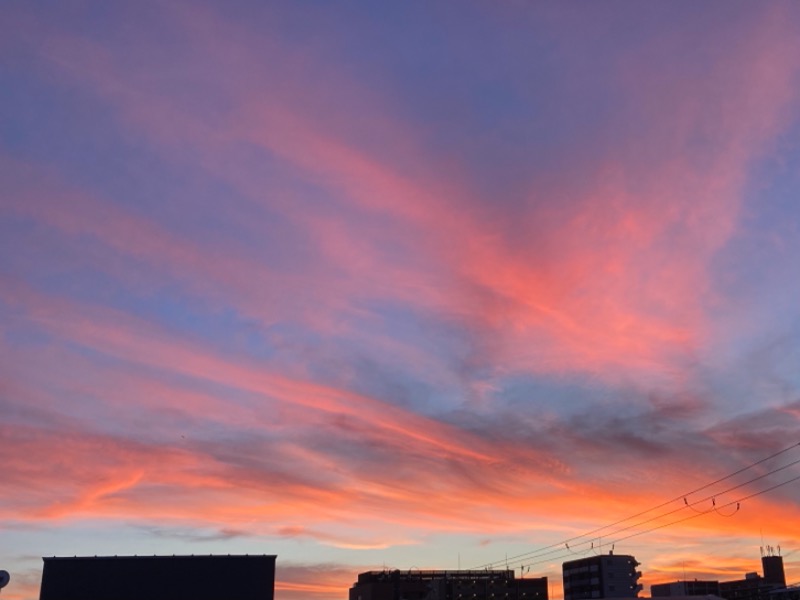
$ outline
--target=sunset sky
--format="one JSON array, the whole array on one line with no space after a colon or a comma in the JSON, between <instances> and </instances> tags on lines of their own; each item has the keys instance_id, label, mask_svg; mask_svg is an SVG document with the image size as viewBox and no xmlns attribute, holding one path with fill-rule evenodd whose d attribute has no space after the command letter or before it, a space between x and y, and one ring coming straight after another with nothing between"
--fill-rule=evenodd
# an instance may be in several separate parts
<instances>
[{"instance_id":1,"label":"sunset sky","mask_svg":"<svg viewBox=\"0 0 800 600\"><path fill-rule=\"evenodd\" d=\"M800 2L604 2L132 1L128 2L5 0L0 5L0 568L12 573L2 600L36 600L44 555L277 554L277 600L343 600L361 570L505 567L550 577L552 598L560 598L562 561L611 550L638 557L644 585L686 577L734 579L760 569L760 545L781 546L790 582L800 582L800 434ZM781 451L773 458L700 491L693 491ZM595 531L663 503L654 513Z\"/></svg>"}]
</instances>

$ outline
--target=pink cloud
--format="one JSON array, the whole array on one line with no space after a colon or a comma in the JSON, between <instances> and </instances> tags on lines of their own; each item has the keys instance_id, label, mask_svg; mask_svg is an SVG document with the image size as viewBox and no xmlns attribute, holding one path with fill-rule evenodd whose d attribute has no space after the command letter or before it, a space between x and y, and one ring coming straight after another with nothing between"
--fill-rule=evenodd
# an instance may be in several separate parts
<instances>
[{"instance_id":1,"label":"pink cloud","mask_svg":"<svg viewBox=\"0 0 800 600\"><path fill-rule=\"evenodd\" d=\"M608 123L607 127L645 126L647 131L628 136L606 161L567 166L550 181L531 181L530 203L515 229L533 231L540 240L511 235L508 224L462 182L423 175L436 169L401 173L386 156L369 152L366 140L342 131L363 133L362 118L407 153L426 160L422 133L385 114L392 101L362 86L348 71L322 69L313 53L269 36L258 35L209 11L170 8L167 18L209 62L206 70L184 74L190 80L210 85L236 109L208 115L186 109L183 96L166 91L147 66L158 58L144 48L133 59L87 40L47 31L45 51L62 77L85 86L107 100L166 157L192 156L214 175L238 188L254 205L269 204L305 231L337 275L312 267L298 280L274 273L263 263L178 243L149 225L112 212L107 234L83 216L76 221L45 204L35 218L56 220L60 228L87 231L124 253L134 253L144 238L148 262L162 260L191 287L208 276L219 287L231 287L240 306L268 321L289 310L270 289L293 290L292 298L305 297L315 280L314 301L329 310L316 311L309 305L303 315L329 332L343 326L340 316L365 298L390 299L456 318L476 331L475 359L502 365L508 371L589 372L595 376L668 381L678 376L677 358L700 352L709 335L709 308L721 300L708 283L714 255L736 232L749 167L784 124L794 97L796 42L778 6L761 11L755 23L739 23L721 35L737 35L737 48L721 55L712 50L699 58L716 66L712 79L699 68L688 75L666 60L677 41L669 36L654 39L609 72L609 80L627 92L632 112L628 123ZM331 191L331 212L345 211L343 218L315 214L285 190L266 199L259 174L226 158L240 144L254 144ZM292 72L324 72L326 89L339 90L342 97L367 97L367 109L356 115L340 108L333 114L309 92L309 82ZM704 164L691 160L698 135L715 145ZM259 77L249 76L264 70L260 57L271 52L285 57L289 66L273 65ZM402 259L388 259L383 244L388 240L403 245ZM563 185L575 168L583 171L580 181ZM550 197L545 209L534 201Z\"/></svg>"},{"instance_id":2,"label":"pink cloud","mask_svg":"<svg viewBox=\"0 0 800 600\"><path fill-rule=\"evenodd\" d=\"M129 317L93 308L90 313L64 302L55 303L31 292L18 290L17 302L21 295L33 321L52 333L137 365L142 365L217 383L260 395L260 404L257 410L232 406L229 417L223 416L223 420L241 428L242 419L249 414L254 425L263 422L263 427L270 428L277 402L292 411L294 427L301 426L308 419L317 426L322 413L350 419L344 430L354 427L354 432L364 444L373 439L384 444L403 446L410 456L451 459L490 467L500 460L497 449L476 437L449 425L402 410L380 401L308 382L288 379L242 361L235 363L210 353L199 352L196 345L188 345ZM125 398L112 390L123 382L134 387L131 394L169 399L145 401L139 408L161 410L171 407L193 412L205 405L212 414L229 412L224 402L211 400L205 396L165 387L163 383L149 382L145 376L140 383L123 372L122 380L116 377L109 379L109 388L93 390L109 400L109 408ZM416 493L413 487L407 490L376 482L372 485L348 482L344 490L352 484L363 491L358 492L381 503L400 504L411 500ZM280 442L280 455L290 461L295 459L313 464L314 470L323 472L336 466L333 462L326 466L324 456L290 443ZM527 451L528 458L542 474L553 468L562 468L552 457ZM83 505L103 497L105 488L87 490L76 504ZM236 468L236 478L251 479L258 485L259 473ZM306 489L303 494L310 494L316 503L327 491ZM336 503L352 498L354 492L348 491ZM309 414L305 419L297 409L303 409ZM121 479L128 482L137 475L126 476ZM226 466L219 474L220 480L225 477ZM118 485L116 479L108 485Z\"/></svg>"}]
</instances>

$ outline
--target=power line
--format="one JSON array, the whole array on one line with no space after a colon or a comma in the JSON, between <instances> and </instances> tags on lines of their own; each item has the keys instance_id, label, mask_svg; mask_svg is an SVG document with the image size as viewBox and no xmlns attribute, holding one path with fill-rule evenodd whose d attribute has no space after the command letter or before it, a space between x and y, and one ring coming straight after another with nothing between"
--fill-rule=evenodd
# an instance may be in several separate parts
<instances>
[{"instance_id":1,"label":"power line","mask_svg":"<svg viewBox=\"0 0 800 600\"><path fill-rule=\"evenodd\" d=\"M653 507L607 525L600 527L581 535L573 537L537 550L510 557L509 561L516 563L527 557L534 558L545 550L553 548L558 549L562 546L569 548L570 541L576 546L574 542L582 539L600 537L595 534L667 506L672 503L698 492L738 475L756 466L783 454L800 445L797 443L721 478ZM795 464L800 461L796 461L786 467L782 467L739 486L735 486L719 493L724 493ZM489 568L495 565L505 563L505 559L481 565L478 569ZM675 510L636 524L641 525L678 511ZM634 527L635 525L618 530L614 530L611 535ZM693 504L701 503L713 497L709 496ZM578 542L577 546L588 544L588 540L582 542ZM551 554L559 550L555 550L546 554Z\"/></svg>"},{"instance_id":2,"label":"power line","mask_svg":"<svg viewBox=\"0 0 800 600\"><path fill-rule=\"evenodd\" d=\"M789 484L800 480L800 474L788 480L765 489L731 501L717 508L726 508L746 501L753 498L764 494ZM634 533L615 540L615 543L621 541L673 525L687 521L704 515L714 511L715 507L703 513L697 513L684 518L680 519L639 532Z\"/></svg>"},{"instance_id":3,"label":"power line","mask_svg":"<svg viewBox=\"0 0 800 600\"><path fill-rule=\"evenodd\" d=\"M659 525L609 541L604 545L614 544L658 530L673 525L685 522L713 512L718 508L725 508L736 505L789 484L800 480L800 474L788 480L765 489L731 501L718 507L713 507L704 512L696 513L683 518ZM575 553L570 553L531 562L526 562L526 566L531 566L556 560L573 555Z\"/></svg>"},{"instance_id":4,"label":"power line","mask_svg":"<svg viewBox=\"0 0 800 600\"><path fill-rule=\"evenodd\" d=\"M719 509L728 507L733 503L717 506L714 500L715 497L738 489L762 479L800 463L800 458L788 464L736 485L721 491L716 494L709 495L692 503L687 503L680 507L639 522L615 530L606 535L612 536L671 515L688 508L704 503L709 500L712 500L712 507L706 510L696 511L694 516L699 516L715 512L719 513ZM541 556L558 552L560 548L544 553L528 553L528 558L537 558ZM587 545L591 540L585 540L577 544L578 547ZM620 540L615 540L612 542L601 543L599 547L613 543ZM512 563L521 562L526 559L512 560ZM567 545L567 549L574 554L576 553ZM682 519L675 522L681 522L689 519ZM737 502L735 512L739 509ZM733 514L724 516L732 516ZM574 543L572 547L576 547Z\"/></svg>"},{"instance_id":5,"label":"power line","mask_svg":"<svg viewBox=\"0 0 800 600\"><path fill-rule=\"evenodd\" d=\"M800 458L788 464L777 468L744 482L728 488L715 494L706 496L699 500L689 503L683 498L685 502L683 506L647 519L622 528L617 529L608 535L614 535L657 520L676 513L687 508L691 508L712 499L712 508L705 511L695 511L698 515L712 512L716 512L719 508L723 508L728 505L717 506L713 501L718 496L738 489L774 474L789 468L800 463ZM579 545L585 545L589 541L579 542Z\"/></svg>"},{"instance_id":6,"label":"power line","mask_svg":"<svg viewBox=\"0 0 800 600\"><path fill-rule=\"evenodd\" d=\"M577 546L585 545L593 538L601 536L594 535L665 507L679 500L684 500L685 505L680 508L628 527L613 531L610 535L615 534L669 515L690 505L686 501L686 497L709 488L784 454L800 446L800 441L729 474L650 508L612 523L536 550L523 553L509 558L491 562L475 567L475 569L488 569L500 564L526 562L525 558L535 558L539 556L556 553L563 545L569 550L569 543L581 540L587 541L578 542ZM800 462L799 460L792 463L717 494L725 493L784 469ZM705 501L715 496L709 496L691 505ZM707 512L703 512L696 515L707 514ZM544 551L554 549L548 553Z\"/></svg>"}]
</instances>

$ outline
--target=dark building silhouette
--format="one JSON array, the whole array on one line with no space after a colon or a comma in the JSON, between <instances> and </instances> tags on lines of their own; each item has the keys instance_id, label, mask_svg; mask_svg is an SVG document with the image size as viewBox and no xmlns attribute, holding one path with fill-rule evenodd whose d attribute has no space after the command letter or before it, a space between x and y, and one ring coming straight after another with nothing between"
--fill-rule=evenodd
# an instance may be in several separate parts
<instances>
[{"instance_id":1,"label":"dark building silhouette","mask_svg":"<svg viewBox=\"0 0 800 600\"><path fill-rule=\"evenodd\" d=\"M765 583L779 585L785 587L786 583L783 561L783 557L779 555L770 555L761 557L762 562L763 576Z\"/></svg>"},{"instance_id":2,"label":"dark building silhouette","mask_svg":"<svg viewBox=\"0 0 800 600\"><path fill-rule=\"evenodd\" d=\"M720 595L727 600L757 600L761 598L762 593L766 593L768 587L765 583L763 578L755 572L751 572L746 574L744 579L720 582Z\"/></svg>"},{"instance_id":3,"label":"dark building silhouette","mask_svg":"<svg viewBox=\"0 0 800 600\"><path fill-rule=\"evenodd\" d=\"M712 595L720 597L720 585L719 581L705 580L680 581L660 584L655 584L651 586L651 596L655 597L702 596Z\"/></svg>"},{"instance_id":4,"label":"dark building silhouette","mask_svg":"<svg viewBox=\"0 0 800 600\"><path fill-rule=\"evenodd\" d=\"M800 586L789 586L791 587L782 588L768 592L767 595L768 600L800 600Z\"/></svg>"},{"instance_id":5,"label":"dark building silhouette","mask_svg":"<svg viewBox=\"0 0 800 600\"><path fill-rule=\"evenodd\" d=\"M746 574L744 579L720 582L720 596L727 600L767 600L774 597L774 592L786 589L786 582L782 556L770 554L761 558L764 577L754 572Z\"/></svg>"},{"instance_id":6,"label":"dark building silhouette","mask_svg":"<svg viewBox=\"0 0 800 600\"><path fill-rule=\"evenodd\" d=\"M770 547L770 554L762 557L763 577L755 572L747 573L743 579L722 582L714 581L680 581L658 584L651 586L651 594L653 598L660 597L693 596L715 595L728 600L792 600L793 590L786 590L786 582L782 556L772 554Z\"/></svg>"},{"instance_id":7,"label":"dark building silhouette","mask_svg":"<svg viewBox=\"0 0 800 600\"><path fill-rule=\"evenodd\" d=\"M485 571L475 571L417 570L403 571L372 571L359 574L357 582L349 589L349 600L544 600L548 600L548 583L546 577L517 579L513 570Z\"/></svg>"},{"instance_id":8,"label":"dark building silhouette","mask_svg":"<svg viewBox=\"0 0 800 600\"><path fill-rule=\"evenodd\" d=\"M763 577L757 573L746 573L743 579L735 579L731 581L676 581L669 583L662 583L650 586L650 593L653 598L663 597L690 596L706 596L710 594L729 600L800 600L792 597L798 591L791 589L786 590L786 575L783 569L783 557L772 553L772 548L768 548L770 554L761 557L761 565L764 570Z\"/></svg>"},{"instance_id":9,"label":"dark building silhouette","mask_svg":"<svg viewBox=\"0 0 800 600\"><path fill-rule=\"evenodd\" d=\"M642 574L635 569L639 564L632 555L616 555L610 553L606 555L598 555L566 562L562 566L564 593L564 600L581 600L603 598L636 598L642 587L638 582Z\"/></svg>"},{"instance_id":10,"label":"dark building silhouette","mask_svg":"<svg viewBox=\"0 0 800 600\"><path fill-rule=\"evenodd\" d=\"M205 556L61 557L43 558L44 564L40 594L40 600L274 600L275 555L244 556L218 556Z\"/></svg>"}]
</instances>

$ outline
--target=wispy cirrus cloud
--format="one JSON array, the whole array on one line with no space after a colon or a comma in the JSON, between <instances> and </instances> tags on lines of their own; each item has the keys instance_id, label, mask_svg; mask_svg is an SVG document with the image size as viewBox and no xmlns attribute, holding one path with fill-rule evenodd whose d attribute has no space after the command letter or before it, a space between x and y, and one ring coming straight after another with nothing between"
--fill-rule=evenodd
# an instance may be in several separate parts
<instances>
[{"instance_id":1,"label":"wispy cirrus cloud","mask_svg":"<svg viewBox=\"0 0 800 600\"><path fill-rule=\"evenodd\" d=\"M315 177L335 197L334 204L346 216L300 211L285 204L282 209L315 239L320 251L339 271L332 297L362 297L366 283L373 297L418 303L433 291L435 304L422 306L483 325L476 346L516 348L547 345L547 358L516 350L522 368L606 371L615 364L629 370L633 360L647 373L702 344L706 306L714 290L702 291L714 255L733 234L748 167L779 128L792 97L791 70L762 68L786 54L787 35L782 35L780 16L769 15L741 51L750 58L709 56L721 62L721 77L692 94L678 91L689 83L682 72L642 73L645 60L661 61L670 41L659 40L637 61L627 60L611 80L631 90L632 120L650 126L649 144L660 149L655 162L635 157L624 143L605 163L590 165L583 189L573 187L561 203L534 204L526 221L542 238L510 248L504 240L521 240L486 217L492 211L456 182L416 181L394 172L393 168L325 129L313 107L287 108L304 88L297 80L283 95L257 81L248 85L241 74L255 70L254 52L261 42L245 34L234 48L238 61L229 76L239 84L220 91L244 110L222 116L214 131L226 131L225 137L206 135L207 124L147 82L143 65L121 77L110 55L102 65L73 71L96 86L96 91L115 100L135 126L142 126L164 149L202 139L205 153L212 157L235 144L252 144ZM401 244L407 256L422 249L440 268L429 275L402 263L394 273L381 244L370 231L385 214L379 236ZM215 57L231 58L209 38L216 28L231 28L206 16L177 15L180 28L186 26L193 44ZM248 184L234 166L216 165L211 171L246 192ZM89 52L67 38L58 54L83 65ZM690 162L700 123L709 152L703 165ZM532 181L533 197L565 194ZM667 114L681 125L660 130L655 114ZM448 287L440 291L431 278L448 273L438 279ZM718 106L716 121L709 118L708 106ZM258 272L251 269L229 270L222 264L220 272ZM214 85L208 74L198 74L199 80ZM474 300L458 291L472 287ZM323 275L315 274L318 284L326 288ZM758 115L758 119L742 119L740 115ZM512 365L516 357L504 356Z\"/></svg>"}]
</instances>

